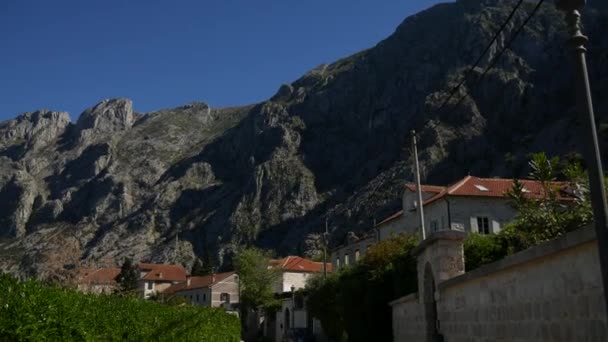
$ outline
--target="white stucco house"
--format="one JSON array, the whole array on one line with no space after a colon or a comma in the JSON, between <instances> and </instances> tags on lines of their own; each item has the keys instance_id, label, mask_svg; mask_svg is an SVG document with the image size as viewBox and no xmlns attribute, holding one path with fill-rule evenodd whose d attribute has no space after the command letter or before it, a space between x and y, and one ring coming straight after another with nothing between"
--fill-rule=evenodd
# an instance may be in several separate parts
<instances>
[{"instance_id":1,"label":"white stucco house","mask_svg":"<svg viewBox=\"0 0 608 342\"><path fill-rule=\"evenodd\" d=\"M319 340L323 340L324 334L320 326L320 322L309 315L306 305L305 295L303 290L308 279L315 274L323 274L324 266L327 273L333 272L331 263L316 262L297 256L290 256L280 259L271 260L269 267L280 270L280 277L274 285L276 296L281 299L282 304L280 310L272 317L265 317L263 327L265 336L272 341L282 341L284 337L296 331L300 334L305 334L309 336L314 336Z\"/></svg>"},{"instance_id":2,"label":"white stucco house","mask_svg":"<svg viewBox=\"0 0 608 342\"><path fill-rule=\"evenodd\" d=\"M425 231L427 236L432 233L443 230L455 230L470 233L490 234L499 232L504 225L512 221L517 214L507 193L512 187L515 180L500 178L482 178L469 175L449 186L421 185L425 223ZM336 270L352 263L363 256L369 246L378 241L382 241L396 234L415 234L419 232L418 204L416 186L409 183L405 185L402 197L402 209L380 222L374 227L376 238L370 237L359 239L347 239L346 243L335 248L331 252L332 265ZM530 198L541 198L545 196L543 188L540 182L532 180L519 180L524 188L525 195ZM572 196L568 191L566 182L553 182L552 186L560 188L560 195L565 201L572 200Z\"/></svg>"},{"instance_id":3,"label":"white stucco house","mask_svg":"<svg viewBox=\"0 0 608 342\"><path fill-rule=\"evenodd\" d=\"M316 262L297 256L288 256L281 259L274 259L270 261L269 269L270 268L280 269L280 274L279 279L274 283L274 293L284 293L292 291L292 287L296 290L302 289L305 287L307 279L314 274L323 272L324 267L322 262ZM328 273L332 271L332 264L327 262L325 266Z\"/></svg>"},{"instance_id":4,"label":"white stucco house","mask_svg":"<svg viewBox=\"0 0 608 342\"><path fill-rule=\"evenodd\" d=\"M184 298L189 304L211 307L222 307L227 310L232 310L239 304L239 290L238 275L234 272L227 272L223 273L216 273L204 276L194 276L186 278L186 282L173 285L164 291L165 297L176 296Z\"/></svg>"}]
</instances>

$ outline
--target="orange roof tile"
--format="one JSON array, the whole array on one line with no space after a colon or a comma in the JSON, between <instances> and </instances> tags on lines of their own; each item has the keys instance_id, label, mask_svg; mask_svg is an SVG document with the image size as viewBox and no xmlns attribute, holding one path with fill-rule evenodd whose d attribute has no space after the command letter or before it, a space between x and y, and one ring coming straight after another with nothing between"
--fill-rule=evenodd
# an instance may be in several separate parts
<instances>
[{"instance_id":1,"label":"orange roof tile","mask_svg":"<svg viewBox=\"0 0 608 342\"><path fill-rule=\"evenodd\" d=\"M398 218L402 216L403 214L403 210L399 210L399 211L393 214L387 218L376 224L376 226L379 226L384 224L388 222Z\"/></svg>"},{"instance_id":2,"label":"orange roof tile","mask_svg":"<svg viewBox=\"0 0 608 342\"><path fill-rule=\"evenodd\" d=\"M471 176L467 176L424 202L424 206L446 196L461 196L484 197L506 197L506 193L513 187L514 179L494 178L482 178ZM534 199L539 199L545 196L541 182L533 180L519 180L525 190L526 197ZM561 189L565 189L568 183L564 182L552 182L553 185ZM562 199L568 199L572 196L562 193Z\"/></svg>"},{"instance_id":3,"label":"orange roof tile","mask_svg":"<svg viewBox=\"0 0 608 342\"><path fill-rule=\"evenodd\" d=\"M222 273L218 273L204 276L195 276L187 278L186 282L173 285L166 289L163 293L173 293L186 290L190 290L199 288L203 288L212 286L224 280L234 274L236 272L226 272ZM188 285L188 279L190 283Z\"/></svg>"},{"instance_id":4,"label":"orange roof tile","mask_svg":"<svg viewBox=\"0 0 608 342\"><path fill-rule=\"evenodd\" d=\"M298 256L288 256L281 259L274 259L270 261L269 267L275 267L285 271L298 272L307 272L314 273L323 271L323 262L314 262L308 259L303 258ZM327 272L332 272L332 267L331 263L326 263Z\"/></svg>"},{"instance_id":5,"label":"orange roof tile","mask_svg":"<svg viewBox=\"0 0 608 342\"><path fill-rule=\"evenodd\" d=\"M80 283L84 284L93 285L117 285L116 278L120 273L121 269L119 268L100 268L98 269L90 270L85 272L82 279L81 279Z\"/></svg>"},{"instance_id":6,"label":"orange roof tile","mask_svg":"<svg viewBox=\"0 0 608 342\"><path fill-rule=\"evenodd\" d=\"M444 191L446 187L442 186L426 185L421 184L421 188L422 192L437 193ZM411 183L407 183L405 187L409 190L415 192L416 190L416 184Z\"/></svg>"},{"instance_id":7,"label":"orange roof tile","mask_svg":"<svg viewBox=\"0 0 608 342\"><path fill-rule=\"evenodd\" d=\"M161 281L179 281L183 282L186 281L186 275L187 273L184 267L180 265L164 264L155 264L141 263L137 265L140 271L148 272L142 279L144 280Z\"/></svg>"}]
</instances>

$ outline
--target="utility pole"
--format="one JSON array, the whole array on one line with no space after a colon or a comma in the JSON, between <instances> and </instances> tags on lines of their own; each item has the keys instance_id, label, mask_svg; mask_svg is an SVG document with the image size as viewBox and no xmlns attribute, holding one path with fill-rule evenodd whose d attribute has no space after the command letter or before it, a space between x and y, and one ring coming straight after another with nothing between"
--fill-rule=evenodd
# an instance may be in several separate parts
<instances>
[{"instance_id":1,"label":"utility pole","mask_svg":"<svg viewBox=\"0 0 608 342\"><path fill-rule=\"evenodd\" d=\"M608 313L608 210L606 199L603 168L600 155L589 81L586 62L586 50L585 45L589 40L581 31L581 22L579 9L584 8L586 0L556 0L556 7L564 12L570 36L569 41L574 54L575 70L575 85L577 93L577 102L578 110L583 127L580 136L587 139L586 144L585 158L588 166L591 198L592 204L595 228L598 244L600 263L600 270L602 274L605 303L606 309Z\"/></svg>"},{"instance_id":2,"label":"utility pole","mask_svg":"<svg viewBox=\"0 0 608 342\"><path fill-rule=\"evenodd\" d=\"M326 279L327 275L327 248L328 228L328 218L326 218L325 221L325 232L323 235L323 276L324 280Z\"/></svg>"},{"instance_id":3,"label":"utility pole","mask_svg":"<svg viewBox=\"0 0 608 342\"><path fill-rule=\"evenodd\" d=\"M418 211L420 227L420 235L421 241L426 239L424 219L423 205L422 196L420 175L419 164L417 149L416 133L415 130L411 130L412 142L412 146L414 153L415 172L418 203L417 207Z\"/></svg>"}]
</instances>

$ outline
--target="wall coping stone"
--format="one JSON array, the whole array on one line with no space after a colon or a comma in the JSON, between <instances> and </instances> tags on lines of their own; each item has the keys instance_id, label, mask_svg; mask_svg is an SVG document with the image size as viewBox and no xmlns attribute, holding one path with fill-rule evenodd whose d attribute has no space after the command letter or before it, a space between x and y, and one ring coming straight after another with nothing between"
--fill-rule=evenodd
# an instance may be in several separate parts
<instances>
[{"instance_id":1,"label":"wall coping stone","mask_svg":"<svg viewBox=\"0 0 608 342\"><path fill-rule=\"evenodd\" d=\"M466 237L466 233L460 231L452 230L443 230L445 231L440 231L433 233L428 237L412 250L413 255L416 256L423 252L428 246L439 240L446 240L463 241Z\"/></svg>"},{"instance_id":2,"label":"wall coping stone","mask_svg":"<svg viewBox=\"0 0 608 342\"><path fill-rule=\"evenodd\" d=\"M514 254L492 263L484 265L474 270L465 273L459 276L449 279L438 284L437 286L440 291L467 281L483 277L502 270L540 258L596 240L596 235L593 225L589 225L566 234L562 236L539 245Z\"/></svg>"},{"instance_id":3,"label":"wall coping stone","mask_svg":"<svg viewBox=\"0 0 608 342\"><path fill-rule=\"evenodd\" d=\"M399 298L390 302L389 303L390 306L393 306L397 304L413 301L416 301L417 303L418 297L418 292L415 292Z\"/></svg>"}]
</instances>

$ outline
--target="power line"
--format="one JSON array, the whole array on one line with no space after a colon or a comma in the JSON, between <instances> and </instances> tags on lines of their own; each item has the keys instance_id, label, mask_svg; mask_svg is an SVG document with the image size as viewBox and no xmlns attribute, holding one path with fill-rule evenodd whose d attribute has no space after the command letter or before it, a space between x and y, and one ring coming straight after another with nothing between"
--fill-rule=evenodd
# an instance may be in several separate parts
<instances>
[{"instance_id":1,"label":"power line","mask_svg":"<svg viewBox=\"0 0 608 342\"><path fill-rule=\"evenodd\" d=\"M488 66L476 80L471 89L477 86L488 72L495 66L497 62L504 53L510 46L520 33L527 24L536 13L540 7L544 2L544 0L539 0L534 8L519 27L517 29L507 42L501 49L494 57L490 62ZM465 98L471 96L468 92L463 95L455 105L450 113L454 113ZM437 127L438 123L430 127L433 128ZM443 106L442 106L436 111L439 111Z\"/></svg>"},{"instance_id":2,"label":"power line","mask_svg":"<svg viewBox=\"0 0 608 342\"><path fill-rule=\"evenodd\" d=\"M441 111L448 103L450 99L454 96L456 92L464 83L472 72L478 65L489 50L491 48L507 25L512 19L514 15L519 8L522 4L524 0L519 0L517 4L513 8L507 18L496 32L490 42L486 46L481 54L475 62L465 73L461 81L453 88L448 97L444 100L440 106L436 111L437 113Z\"/></svg>"}]
</instances>

